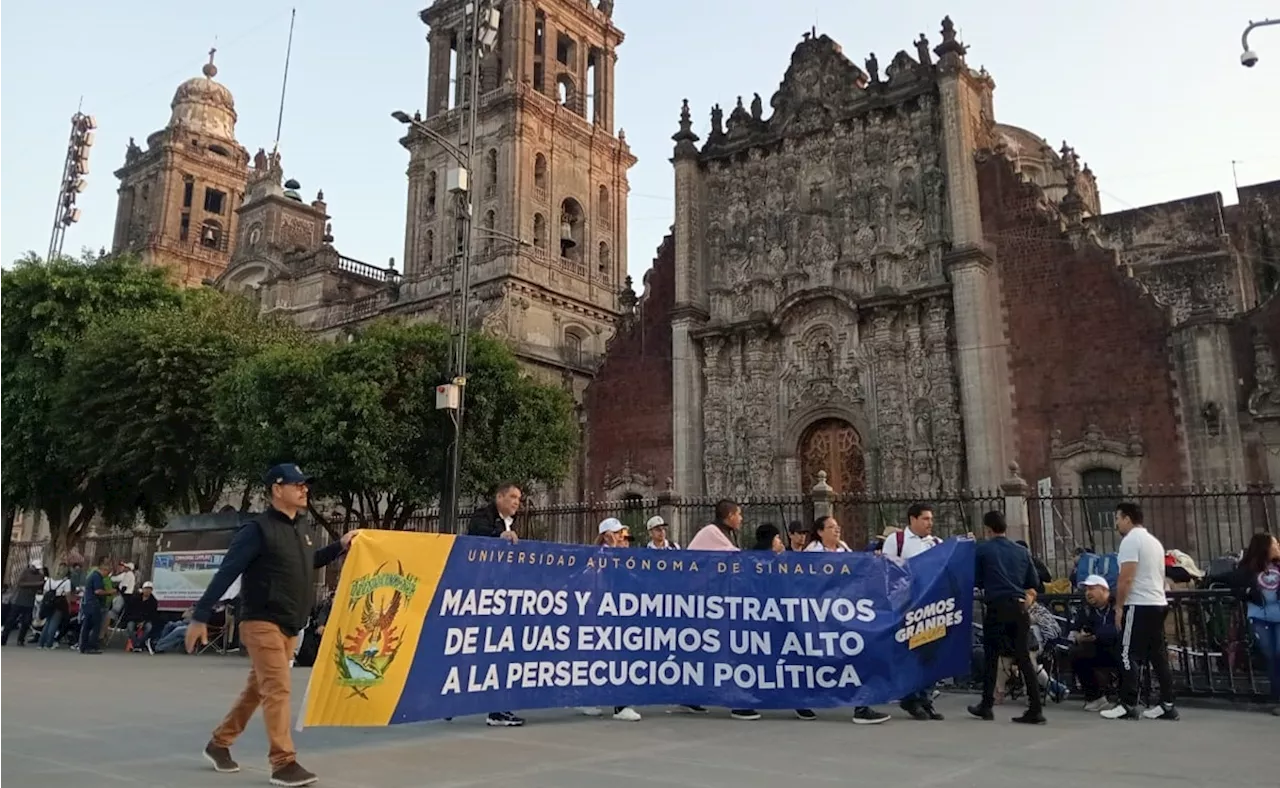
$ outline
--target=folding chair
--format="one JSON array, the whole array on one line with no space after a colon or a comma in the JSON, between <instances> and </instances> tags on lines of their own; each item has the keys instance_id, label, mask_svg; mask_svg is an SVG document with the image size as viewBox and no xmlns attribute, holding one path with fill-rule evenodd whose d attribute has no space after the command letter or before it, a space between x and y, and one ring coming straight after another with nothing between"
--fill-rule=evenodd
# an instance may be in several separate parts
<instances>
[{"instance_id":1,"label":"folding chair","mask_svg":"<svg viewBox=\"0 0 1280 788\"><path fill-rule=\"evenodd\" d=\"M213 651L224 656L227 652L227 648L230 631L229 626L225 623L221 625L209 624L207 629L208 633L208 642L199 648L198 654L203 654Z\"/></svg>"}]
</instances>

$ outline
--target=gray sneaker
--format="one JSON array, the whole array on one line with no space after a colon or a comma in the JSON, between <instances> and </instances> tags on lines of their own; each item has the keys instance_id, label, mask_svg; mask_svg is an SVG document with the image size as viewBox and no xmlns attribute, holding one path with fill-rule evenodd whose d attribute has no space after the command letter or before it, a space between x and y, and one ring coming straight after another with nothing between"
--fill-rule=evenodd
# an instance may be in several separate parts
<instances>
[{"instance_id":1,"label":"gray sneaker","mask_svg":"<svg viewBox=\"0 0 1280 788\"><path fill-rule=\"evenodd\" d=\"M273 785L294 788L314 784L319 779L316 775L303 768L297 762L293 762L274 771L269 782Z\"/></svg>"},{"instance_id":2,"label":"gray sneaker","mask_svg":"<svg viewBox=\"0 0 1280 788\"><path fill-rule=\"evenodd\" d=\"M234 773L240 771L240 766L231 756L229 748L217 746L211 740L203 751L203 757L212 764L215 770L220 773Z\"/></svg>"}]
</instances>

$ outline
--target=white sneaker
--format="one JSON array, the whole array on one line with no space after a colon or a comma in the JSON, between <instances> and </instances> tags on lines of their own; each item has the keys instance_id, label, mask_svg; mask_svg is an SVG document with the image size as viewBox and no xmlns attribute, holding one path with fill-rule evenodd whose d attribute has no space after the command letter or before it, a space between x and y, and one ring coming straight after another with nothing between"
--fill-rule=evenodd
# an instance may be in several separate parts
<instances>
[{"instance_id":1,"label":"white sneaker","mask_svg":"<svg viewBox=\"0 0 1280 788\"><path fill-rule=\"evenodd\" d=\"M1105 719L1138 719L1140 716L1136 708L1131 710L1122 703L1118 703L1111 708L1101 711L1100 716Z\"/></svg>"},{"instance_id":2,"label":"white sneaker","mask_svg":"<svg viewBox=\"0 0 1280 788\"><path fill-rule=\"evenodd\" d=\"M640 714L631 707L625 707L613 714L613 719L619 721L626 721L631 722L640 721L642 718Z\"/></svg>"},{"instance_id":3,"label":"white sneaker","mask_svg":"<svg viewBox=\"0 0 1280 788\"><path fill-rule=\"evenodd\" d=\"M1154 719L1177 720L1179 716L1175 707L1171 704L1157 704L1157 705L1147 709L1143 712L1141 716L1146 719Z\"/></svg>"},{"instance_id":4,"label":"white sneaker","mask_svg":"<svg viewBox=\"0 0 1280 788\"><path fill-rule=\"evenodd\" d=\"M598 717L602 716L602 710L597 707L578 707L577 709L582 715L590 717Z\"/></svg>"},{"instance_id":5,"label":"white sneaker","mask_svg":"<svg viewBox=\"0 0 1280 788\"><path fill-rule=\"evenodd\" d=\"M1110 702L1104 697L1099 698L1088 702L1083 706L1084 711L1089 712L1100 712L1108 708Z\"/></svg>"}]
</instances>

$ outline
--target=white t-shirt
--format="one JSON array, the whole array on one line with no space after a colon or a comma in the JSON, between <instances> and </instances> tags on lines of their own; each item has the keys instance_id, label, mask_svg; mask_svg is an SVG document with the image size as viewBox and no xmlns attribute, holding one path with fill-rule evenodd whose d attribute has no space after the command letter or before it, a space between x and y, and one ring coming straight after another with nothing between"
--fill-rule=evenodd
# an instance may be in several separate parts
<instances>
[{"instance_id":1,"label":"white t-shirt","mask_svg":"<svg viewBox=\"0 0 1280 788\"><path fill-rule=\"evenodd\" d=\"M1147 606L1167 606L1167 600L1164 589L1165 573L1164 550L1162 544L1143 527L1135 526L1123 538L1118 549L1118 560L1122 568L1125 563L1137 563L1137 568L1125 602L1126 605Z\"/></svg>"},{"instance_id":2,"label":"white t-shirt","mask_svg":"<svg viewBox=\"0 0 1280 788\"><path fill-rule=\"evenodd\" d=\"M881 554L886 557L908 559L924 552L941 543L941 539L931 535L923 537L917 535L908 528L886 538L883 544ZM903 541L901 551L899 551L899 534L902 534Z\"/></svg>"},{"instance_id":3,"label":"white t-shirt","mask_svg":"<svg viewBox=\"0 0 1280 788\"><path fill-rule=\"evenodd\" d=\"M805 547L804 552L850 552L850 550L845 543L840 542L836 549L831 550L827 549L819 540L811 543Z\"/></svg>"}]
</instances>

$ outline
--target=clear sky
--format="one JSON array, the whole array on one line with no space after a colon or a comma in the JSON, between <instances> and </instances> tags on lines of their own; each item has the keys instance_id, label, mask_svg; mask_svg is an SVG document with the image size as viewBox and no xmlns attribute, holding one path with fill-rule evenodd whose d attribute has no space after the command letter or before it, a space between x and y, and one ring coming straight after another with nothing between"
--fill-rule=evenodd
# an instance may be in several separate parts
<instances>
[{"instance_id":1,"label":"clear sky","mask_svg":"<svg viewBox=\"0 0 1280 788\"><path fill-rule=\"evenodd\" d=\"M1248 20L1280 15L1277 0L1084 0L1040 6L1021 0L914 0L870 3L857 0L616 0L615 22L627 35L618 57L616 117L640 161L631 172L629 271L639 279L673 219L671 146L681 98L688 97L704 137L712 103L731 108L736 96L760 92L767 108L797 42L812 26L836 39L859 65L872 50L885 65L923 30L936 45L940 19L950 13L970 49L969 63L986 67L996 79L996 119L1033 130L1056 147L1067 139L1097 174L1105 210L1118 210L1219 190L1234 203L1232 160L1241 184L1280 179L1280 26L1255 31L1251 43L1262 59L1253 70L1239 65L1240 35ZM387 113L425 105L427 30L415 16L427 0L224 0L212 3L9 0L0 39L0 257L6 264L28 250L46 251L71 114L80 99L99 124L81 222L67 236L66 251L110 246L116 199L114 170L122 164L128 137L141 141L167 122L174 87L198 72L215 42L220 79L236 97L239 141L251 151L272 144L291 6L298 14L282 145L286 174L299 180L308 200L322 187L333 218L335 243L344 254L380 265L403 254L407 153L396 143L403 130Z\"/></svg>"}]
</instances>

